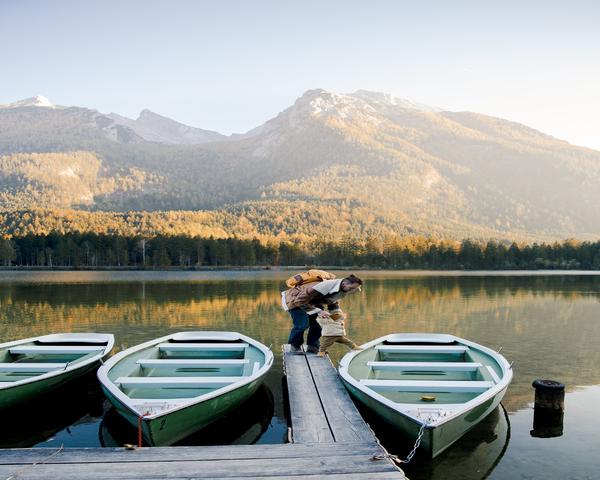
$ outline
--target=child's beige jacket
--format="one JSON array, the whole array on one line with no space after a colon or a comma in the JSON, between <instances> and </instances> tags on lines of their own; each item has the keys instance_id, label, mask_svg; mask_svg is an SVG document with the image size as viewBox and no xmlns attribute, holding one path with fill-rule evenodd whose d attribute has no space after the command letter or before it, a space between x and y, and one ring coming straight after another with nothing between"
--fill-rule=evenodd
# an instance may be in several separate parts
<instances>
[{"instance_id":1,"label":"child's beige jacket","mask_svg":"<svg viewBox=\"0 0 600 480\"><path fill-rule=\"evenodd\" d=\"M321 336L345 336L346 332L344 324L344 318L342 317L336 321L329 317L317 317L317 321L322 328Z\"/></svg>"}]
</instances>

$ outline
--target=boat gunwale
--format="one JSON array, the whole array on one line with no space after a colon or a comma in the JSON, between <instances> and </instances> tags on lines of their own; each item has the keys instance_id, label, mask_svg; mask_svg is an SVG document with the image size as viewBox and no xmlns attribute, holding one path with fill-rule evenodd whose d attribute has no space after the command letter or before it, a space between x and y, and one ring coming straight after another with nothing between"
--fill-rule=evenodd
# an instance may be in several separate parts
<instances>
[{"instance_id":1,"label":"boat gunwale","mask_svg":"<svg viewBox=\"0 0 600 480\"><path fill-rule=\"evenodd\" d=\"M395 333L383 336L361 345L362 351L350 351L339 361L338 371L342 379L366 395L412 421L428 429L435 429L447 423L489 400L495 397L508 387L512 379L513 373L512 368L504 356L493 350L480 344L453 335L432 333L428 334L413 334L409 333L403 334ZM385 341L390 341L393 337L395 342L403 336L409 341L435 341L441 338L451 338L455 341L483 352L491 356L501 368L503 375L500 382L496 383L494 386L465 403L451 404L461 406L432 424L421 419L411 415L403 409L403 405L416 405L394 402L373 390L365 386L349 374L348 367L356 355ZM433 408L434 404L429 406Z\"/></svg>"},{"instance_id":2,"label":"boat gunwale","mask_svg":"<svg viewBox=\"0 0 600 480\"><path fill-rule=\"evenodd\" d=\"M0 385L0 392L6 391L16 387L25 385L52 378L72 372L100 361L111 352L114 346L115 339L113 334L107 333L88 332L87 335L91 334L106 337L106 344L103 349L98 351L95 355L83 361L74 363L67 362L67 367L63 369L49 371L39 375L35 375L12 382L8 385ZM12 341L0 344L0 350L10 349L12 347L43 340L52 337L57 337L58 335L85 334L85 332L67 332L60 334L51 334ZM86 343L85 341L81 340L81 343ZM64 341L68 341L67 337Z\"/></svg>"},{"instance_id":3,"label":"boat gunwale","mask_svg":"<svg viewBox=\"0 0 600 480\"><path fill-rule=\"evenodd\" d=\"M97 376L101 384L105 388L125 407L137 417L147 422L196 405L239 389L263 377L270 369L273 364L274 359L272 351L262 343L252 338L236 332L222 331L195 331L193 332L177 332L139 344L119 352L113 356L98 369ZM220 333L233 334L238 336L238 340L242 340L261 351L265 356L265 362L258 371L246 377L241 376L239 381L205 394L193 397L191 401L150 415L142 415L134 406L135 399L130 397L121 390L108 376L109 371L119 362L132 354L157 345L182 333L214 335ZM159 401L163 399L165 403L172 399L167 398L155 400Z\"/></svg>"}]
</instances>

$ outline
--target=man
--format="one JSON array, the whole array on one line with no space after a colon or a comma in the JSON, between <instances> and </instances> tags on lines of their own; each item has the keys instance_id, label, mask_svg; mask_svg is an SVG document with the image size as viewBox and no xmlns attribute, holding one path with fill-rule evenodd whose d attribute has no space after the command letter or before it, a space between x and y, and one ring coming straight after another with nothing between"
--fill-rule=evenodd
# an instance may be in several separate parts
<instances>
[{"instance_id":1,"label":"man","mask_svg":"<svg viewBox=\"0 0 600 480\"><path fill-rule=\"evenodd\" d=\"M293 324L288 340L294 353L302 353L301 347L304 341L304 332L308 327L307 342L307 353L318 353L319 347L319 339L321 335L321 328L316 320L317 316L326 306L331 314L342 313L337 301L347 295L361 290L362 280L354 275L351 275L342 279L337 279L301 284L282 292L282 307L290 314Z\"/></svg>"}]
</instances>

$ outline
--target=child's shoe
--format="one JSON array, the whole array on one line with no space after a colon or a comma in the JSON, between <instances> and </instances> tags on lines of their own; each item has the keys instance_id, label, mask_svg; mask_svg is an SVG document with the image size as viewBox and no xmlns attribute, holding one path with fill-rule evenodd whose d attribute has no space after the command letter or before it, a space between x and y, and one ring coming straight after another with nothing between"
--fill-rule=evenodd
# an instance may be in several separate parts
<instances>
[{"instance_id":1,"label":"child's shoe","mask_svg":"<svg viewBox=\"0 0 600 480\"><path fill-rule=\"evenodd\" d=\"M322 357L324 357L326 353L327 352L320 352L320 350L317 354L317 356Z\"/></svg>"}]
</instances>

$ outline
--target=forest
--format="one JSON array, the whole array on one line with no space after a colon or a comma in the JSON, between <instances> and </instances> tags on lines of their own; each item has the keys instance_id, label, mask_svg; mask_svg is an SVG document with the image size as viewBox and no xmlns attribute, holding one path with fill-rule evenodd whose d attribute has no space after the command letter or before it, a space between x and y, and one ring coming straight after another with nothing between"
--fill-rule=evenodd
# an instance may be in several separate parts
<instances>
[{"instance_id":1,"label":"forest","mask_svg":"<svg viewBox=\"0 0 600 480\"><path fill-rule=\"evenodd\" d=\"M28 234L23 236L0 237L0 265L10 268L32 267L55 268L193 268L307 266L328 266L385 269L448 269L471 270L567 269L600 270L600 241L586 242L572 240L550 243L513 243L493 241L482 242L466 239L462 241L440 240L418 236L396 237L383 240L373 237L362 242L350 241L331 242L327 241L296 242L234 238L221 238L178 235L128 236L90 233L65 233L52 232L45 235Z\"/></svg>"}]
</instances>

